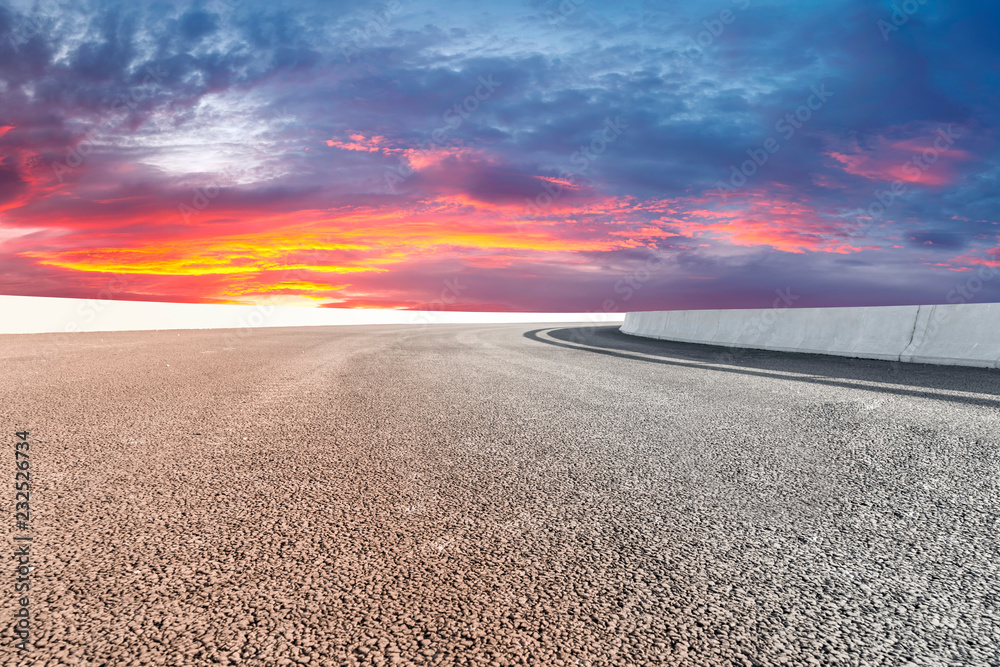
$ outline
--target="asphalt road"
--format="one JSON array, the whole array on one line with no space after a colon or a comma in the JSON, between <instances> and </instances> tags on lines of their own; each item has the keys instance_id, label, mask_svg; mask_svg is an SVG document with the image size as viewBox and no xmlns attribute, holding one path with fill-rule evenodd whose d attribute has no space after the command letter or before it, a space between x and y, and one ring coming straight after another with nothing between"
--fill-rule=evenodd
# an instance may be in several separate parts
<instances>
[{"instance_id":1,"label":"asphalt road","mask_svg":"<svg viewBox=\"0 0 1000 667\"><path fill-rule=\"evenodd\" d=\"M325 665L362 664L719 665L1000 665L1000 375L993 371L756 352L730 354L717 348L631 338L608 326L440 325L420 328L352 327L257 330L240 339L219 331L0 336L0 405L8 534L13 535L14 431L30 430L32 482L31 651L19 657L10 628L16 564L8 556L1 580L2 665Z\"/></svg>"}]
</instances>

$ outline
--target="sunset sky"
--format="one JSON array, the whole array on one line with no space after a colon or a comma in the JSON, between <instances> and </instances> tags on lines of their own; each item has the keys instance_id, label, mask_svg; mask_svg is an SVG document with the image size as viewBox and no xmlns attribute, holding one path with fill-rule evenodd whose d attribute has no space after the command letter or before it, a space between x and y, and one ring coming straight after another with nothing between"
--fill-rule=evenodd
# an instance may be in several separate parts
<instances>
[{"instance_id":1,"label":"sunset sky","mask_svg":"<svg viewBox=\"0 0 1000 667\"><path fill-rule=\"evenodd\" d=\"M1000 7L994 2L767 1L759 0L597 2L593 0L263 2L259 0L154 1L0 0L0 294L193 302L477 310L584 311L771 306L779 293L796 307L1000 301L1000 212L1000 165L997 138L1000 91Z\"/></svg>"}]
</instances>

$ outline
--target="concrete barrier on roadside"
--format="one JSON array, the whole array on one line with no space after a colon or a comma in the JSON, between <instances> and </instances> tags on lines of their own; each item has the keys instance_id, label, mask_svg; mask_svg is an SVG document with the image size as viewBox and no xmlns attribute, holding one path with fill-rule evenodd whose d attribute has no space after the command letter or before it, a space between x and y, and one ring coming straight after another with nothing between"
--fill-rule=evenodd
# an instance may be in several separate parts
<instances>
[{"instance_id":1,"label":"concrete barrier on roadside","mask_svg":"<svg viewBox=\"0 0 1000 667\"><path fill-rule=\"evenodd\" d=\"M674 311L653 311L628 314L620 331L631 335L683 342L701 343L729 347L820 354L896 361L1000 368L1000 303L980 304L841 308Z\"/></svg>"},{"instance_id":2,"label":"concrete barrier on roadside","mask_svg":"<svg viewBox=\"0 0 1000 667\"><path fill-rule=\"evenodd\" d=\"M919 321L912 341L901 354L900 360L909 362L987 367L1000 367L1000 303L921 306L922 316Z\"/></svg>"}]
</instances>

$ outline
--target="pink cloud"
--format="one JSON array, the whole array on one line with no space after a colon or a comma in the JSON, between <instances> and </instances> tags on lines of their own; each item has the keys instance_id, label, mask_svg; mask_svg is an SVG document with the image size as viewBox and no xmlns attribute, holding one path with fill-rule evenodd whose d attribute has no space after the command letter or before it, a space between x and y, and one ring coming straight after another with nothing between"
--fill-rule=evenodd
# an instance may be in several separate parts
<instances>
[{"instance_id":1,"label":"pink cloud","mask_svg":"<svg viewBox=\"0 0 1000 667\"><path fill-rule=\"evenodd\" d=\"M361 134L354 133L348 136L349 141L340 141L332 139L325 141L326 145L332 147L344 150L364 152L381 152L389 155L390 149L386 145L386 138L381 135L376 135L367 138Z\"/></svg>"},{"instance_id":2,"label":"pink cloud","mask_svg":"<svg viewBox=\"0 0 1000 667\"><path fill-rule=\"evenodd\" d=\"M943 186L952 183L956 177L956 162L971 159L970 153L953 147L962 135L949 128L912 128L907 131L912 135L904 139L893 139L883 136L876 137L871 148L862 148L856 141L839 150L830 150L825 154L833 159L844 172L870 180L882 182L897 181L925 186Z\"/></svg>"},{"instance_id":3,"label":"pink cloud","mask_svg":"<svg viewBox=\"0 0 1000 667\"><path fill-rule=\"evenodd\" d=\"M874 246L857 246L844 228L841 219L832 213L825 213L808 204L796 200L784 192L768 192L762 190L749 193L744 198L728 198L721 201L702 198L691 201L694 207L680 215L662 218L678 233L694 238L712 238L739 246L767 246L789 253L820 252L846 254L874 248Z\"/></svg>"}]
</instances>

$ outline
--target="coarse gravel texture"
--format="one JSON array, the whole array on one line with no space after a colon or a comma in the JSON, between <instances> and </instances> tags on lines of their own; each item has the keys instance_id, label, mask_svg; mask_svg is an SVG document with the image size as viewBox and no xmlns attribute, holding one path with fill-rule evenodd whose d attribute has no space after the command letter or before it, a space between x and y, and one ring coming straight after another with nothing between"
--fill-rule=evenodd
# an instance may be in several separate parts
<instances>
[{"instance_id":1,"label":"coarse gravel texture","mask_svg":"<svg viewBox=\"0 0 1000 667\"><path fill-rule=\"evenodd\" d=\"M0 665L245 665L464 664L613 665L1000 665L1000 455L1000 373L993 371L714 348L628 337L613 327L581 324L318 328L0 336L0 414L11 482L2 482L12 537L14 431L31 430L33 559L32 614L34 649L19 657L5 629ZM0 618L8 629L14 607L14 561L8 557Z\"/></svg>"}]
</instances>

